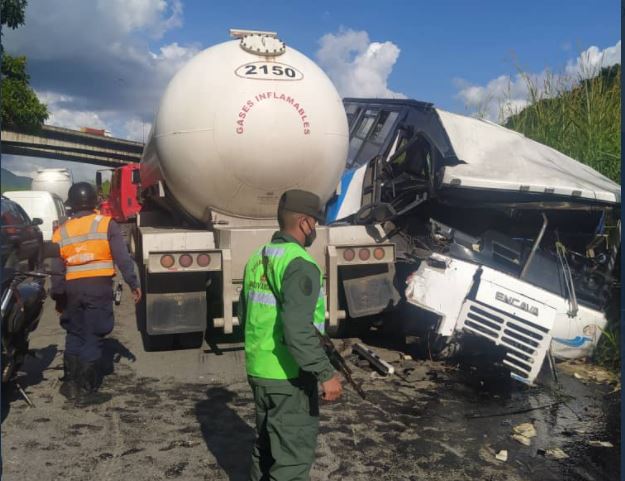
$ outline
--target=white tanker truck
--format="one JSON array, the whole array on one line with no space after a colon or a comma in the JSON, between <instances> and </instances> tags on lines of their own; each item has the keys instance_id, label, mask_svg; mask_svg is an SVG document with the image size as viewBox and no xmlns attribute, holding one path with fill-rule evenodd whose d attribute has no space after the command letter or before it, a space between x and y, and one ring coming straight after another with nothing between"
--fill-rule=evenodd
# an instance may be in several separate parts
<instances>
[{"instance_id":1,"label":"white tanker truck","mask_svg":"<svg viewBox=\"0 0 625 481\"><path fill-rule=\"evenodd\" d=\"M246 261L253 250L270 239L277 226L275 218L278 200L284 191L295 188L316 192L325 202L333 196L345 167L349 140L347 119L340 96L324 72L304 55L286 45L272 32L230 31L236 39L202 51L177 73L166 89L141 160L140 178L143 209L138 217L131 248L135 251L145 295L137 317L147 346L168 344L175 335L191 333L197 341L210 325L230 334L238 323L235 311ZM348 319L376 315L397 303L399 296L393 284L395 255L393 243L383 242L383 231L376 225L320 227L311 252L324 271L327 300L327 330L336 333Z\"/></svg>"},{"instance_id":2,"label":"white tanker truck","mask_svg":"<svg viewBox=\"0 0 625 481\"><path fill-rule=\"evenodd\" d=\"M63 201L67 201L67 193L73 182L73 176L71 171L66 168L48 168L46 169L38 169L36 174L31 183L31 190L36 191L46 191L58 195Z\"/></svg>"}]
</instances>

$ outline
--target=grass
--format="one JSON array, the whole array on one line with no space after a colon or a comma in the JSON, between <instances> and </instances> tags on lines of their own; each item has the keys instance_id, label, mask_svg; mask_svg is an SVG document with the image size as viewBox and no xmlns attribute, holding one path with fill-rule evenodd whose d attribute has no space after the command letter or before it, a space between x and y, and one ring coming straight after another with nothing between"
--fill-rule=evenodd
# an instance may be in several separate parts
<instances>
[{"instance_id":1,"label":"grass","mask_svg":"<svg viewBox=\"0 0 625 481\"><path fill-rule=\"evenodd\" d=\"M603 332L596 349L593 354L593 362L614 371L619 372L621 365L621 356L620 343L621 339L620 318L621 311L620 307L620 289L614 289L614 294L606 309L607 325Z\"/></svg>"},{"instance_id":2,"label":"grass","mask_svg":"<svg viewBox=\"0 0 625 481\"><path fill-rule=\"evenodd\" d=\"M522 133L526 136L544 144L548 145L565 154L590 166L615 182L620 183L621 155L620 129L621 125L621 65L617 65L595 72L584 71L577 79L561 75L546 74L538 81L526 74L520 73L527 85L529 105L520 111L508 116L504 126ZM502 109L509 104L502 102Z\"/></svg>"},{"instance_id":3,"label":"grass","mask_svg":"<svg viewBox=\"0 0 625 481\"><path fill-rule=\"evenodd\" d=\"M604 330L597 347L593 354L593 361L597 364L614 371L620 371L620 364L621 360L620 355L620 327L618 322L610 323L606 329Z\"/></svg>"}]
</instances>

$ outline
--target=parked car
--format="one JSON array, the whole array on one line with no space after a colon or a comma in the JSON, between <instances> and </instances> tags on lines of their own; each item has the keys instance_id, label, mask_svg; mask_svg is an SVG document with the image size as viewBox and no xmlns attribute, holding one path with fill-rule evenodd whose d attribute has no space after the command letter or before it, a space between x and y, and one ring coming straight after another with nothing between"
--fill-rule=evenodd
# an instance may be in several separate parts
<instances>
[{"instance_id":1,"label":"parked car","mask_svg":"<svg viewBox=\"0 0 625 481\"><path fill-rule=\"evenodd\" d=\"M52 234L55 229L66 220L66 210L62 199L56 194L46 191L9 191L4 193L5 196L17 203L21 206L31 219L39 218L43 221L40 226L43 236L44 242L50 242L52 238Z\"/></svg>"},{"instance_id":2,"label":"parked car","mask_svg":"<svg viewBox=\"0 0 625 481\"><path fill-rule=\"evenodd\" d=\"M2 268L9 264L13 267L20 264L27 264L28 270L34 270L40 266L43 256L43 236L39 226L44 222L39 218L31 219L21 206L3 195L0 199L0 242L1 246L0 255Z\"/></svg>"}]
</instances>

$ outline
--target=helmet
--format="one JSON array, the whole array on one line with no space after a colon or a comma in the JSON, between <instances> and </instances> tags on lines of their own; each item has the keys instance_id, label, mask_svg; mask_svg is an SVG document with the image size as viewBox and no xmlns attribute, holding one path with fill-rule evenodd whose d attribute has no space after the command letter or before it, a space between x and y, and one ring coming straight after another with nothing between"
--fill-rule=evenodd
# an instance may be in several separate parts
<instances>
[{"instance_id":1,"label":"helmet","mask_svg":"<svg viewBox=\"0 0 625 481\"><path fill-rule=\"evenodd\" d=\"M92 210L96 208L97 202L97 194L95 189L89 182L80 182L72 185L69 190L67 203L71 206L74 211L83 210Z\"/></svg>"}]
</instances>

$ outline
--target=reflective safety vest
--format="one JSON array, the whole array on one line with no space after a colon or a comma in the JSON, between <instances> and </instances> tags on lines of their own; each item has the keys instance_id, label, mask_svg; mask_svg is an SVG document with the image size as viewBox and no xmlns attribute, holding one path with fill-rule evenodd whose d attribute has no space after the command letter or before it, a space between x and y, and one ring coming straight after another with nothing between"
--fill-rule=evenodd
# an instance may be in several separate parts
<instances>
[{"instance_id":1,"label":"reflective safety vest","mask_svg":"<svg viewBox=\"0 0 625 481\"><path fill-rule=\"evenodd\" d=\"M111 277L116 275L108 238L108 228L111 218L94 213L81 217L71 218L54 231L52 241L60 245L60 253L66 265L66 279L70 280L91 277Z\"/></svg>"},{"instance_id":2,"label":"reflective safety vest","mask_svg":"<svg viewBox=\"0 0 625 481\"><path fill-rule=\"evenodd\" d=\"M282 292L282 280L285 272L292 259L301 258L314 264L319 271L321 289L319 293L313 320L313 324L319 331L324 332L325 326L325 295L321 271L313 258L298 244L291 242L287 243L270 243L262 247L252 255L246 266L243 285L243 291L246 301L245 338L246 367L248 375L261 378L282 380L297 378L300 373L300 368L285 344L281 312L282 299L277 299L276 295L280 296Z\"/></svg>"}]
</instances>

